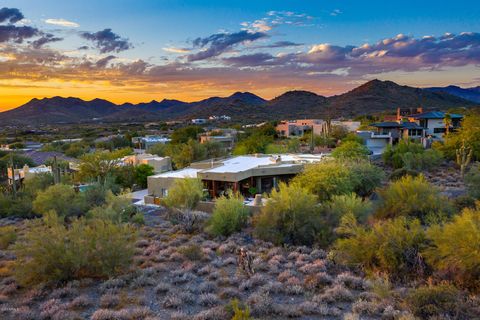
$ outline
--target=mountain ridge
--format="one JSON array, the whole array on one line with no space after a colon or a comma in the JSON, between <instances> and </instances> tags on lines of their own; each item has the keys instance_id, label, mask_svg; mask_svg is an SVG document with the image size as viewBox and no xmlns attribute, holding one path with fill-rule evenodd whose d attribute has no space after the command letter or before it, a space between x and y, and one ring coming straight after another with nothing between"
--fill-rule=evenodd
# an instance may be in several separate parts
<instances>
[{"instance_id":1,"label":"mountain ridge","mask_svg":"<svg viewBox=\"0 0 480 320\"><path fill-rule=\"evenodd\" d=\"M459 107L474 107L480 104L446 92L399 85L391 81L381 81L376 79L365 83L345 93L329 97L322 96L310 91L298 90L288 91L270 100L266 100L250 92L236 92L227 97L212 97L194 102L185 102L173 99L153 100L136 104L128 103L116 104L104 99L95 98L89 101L74 97L35 98L17 108L0 113L0 122L10 124L38 124L101 121L109 122L130 121L156 121L174 119L207 118L211 115L229 115L234 121L269 120L276 120L292 118L317 117L351 117L368 114L391 113L398 107L420 107L442 110Z\"/></svg>"}]
</instances>

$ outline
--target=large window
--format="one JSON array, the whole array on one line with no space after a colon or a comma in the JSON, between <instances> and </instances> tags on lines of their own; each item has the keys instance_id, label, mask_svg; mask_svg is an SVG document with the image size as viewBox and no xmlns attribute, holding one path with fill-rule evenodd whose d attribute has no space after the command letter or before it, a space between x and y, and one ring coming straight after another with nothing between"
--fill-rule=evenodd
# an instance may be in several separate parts
<instances>
[{"instance_id":1,"label":"large window","mask_svg":"<svg viewBox=\"0 0 480 320\"><path fill-rule=\"evenodd\" d=\"M434 128L434 133L445 133L446 131L446 129L444 128Z\"/></svg>"}]
</instances>

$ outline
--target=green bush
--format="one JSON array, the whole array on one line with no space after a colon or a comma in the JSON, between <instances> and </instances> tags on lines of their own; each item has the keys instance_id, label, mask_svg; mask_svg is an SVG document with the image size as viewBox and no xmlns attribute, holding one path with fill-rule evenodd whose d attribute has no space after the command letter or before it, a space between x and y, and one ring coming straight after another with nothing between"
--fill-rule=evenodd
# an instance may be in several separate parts
<instances>
[{"instance_id":1,"label":"green bush","mask_svg":"<svg viewBox=\"0 0 480 320\"><path fill-rule=\"evenodd\" d=\"M348 214L343 217L340 226L337 231L342 238L338 239L335 244L335 259L340 262L348 265L361 267L368 273L382 273L388 275L391 279L405 280L422 274L424 268L420 252L424 245L425 239L424 231L418 220L408 220L404 217L400 217L392 220L380 221L376 222L372 227L365 227L358 224L355 218L352 214Z\"/></svg>"},{"instance_id":2,"label":"green bush","mask_svg":"<svg viewBox=\"0 0 480 320\"><path fill-rule=\"evenodd\" d=\"M476 162L478 163L473 164L465 176L465 184L467 188L468 194L477 199L480 199L480 163Z\"/></svg>"},{"instance_id":3,"label":"green bush","mask_svg":"<svg viewBox=\"0 0 480 320\"><path fill-rule=\"evenodd\" d=\"M398 180L393 182L388 186L378 192L380 199L375 216L382 219L391 218L402 216L416 218L420 219L423 223L441 220L451 212L451 206L447 198L442 196L436 188L425 180L423 175L416 177L406 176Z\"/></svg>"},{"instance_id":4,"label":"green bush","mask_svg":"<svg viewBox=\"0 0 480 320\"><path fill-rule=\"evenodd\" d=\"M317 195L320 201L325 201L331 199L331 197L335 195L348 194L354 191L354 190L357 185L357 181L353 179L352 172L348 167L341 163L334 161L326 161L306 166L304 172L296 176L293 180L294 183L297 183L311 193Z\"/></svg>"},{"instance_id":5,"label":"green bush","mask_svg":"<svg viewBox=\"0 0 480 320\"><path fill-rule=\"evenodd\" d=\"M207 231L216 236L228 236L235 232L241 231L242 228L246 226L249 215L249 211L244 204L244 200L242 196L238 195L233 195L229 197L222 196L215 201L215 207L212 215L208 223Z\"/></svg>"},{"instance_id":6,"label":"green bush","mask_svg":"<svg viewBox=\"0 0 480 320\"><path fill-rule=\"evenodd\" d=\"M447 223L442 226L438 225L431 226L427 231L427 236L432 245L425 250L425 255L432 266L443 274L448 274L455 279L458 284L478 291L480 286L480 202L476 209L467 208L463 210L461 214L454 217L453 221Z\"/></svg>"},{"instance_id":7,"label":"green bush","mask_svg":"<svg viewBox=\"0 0 480 320\"><path fill-rule=\"evenodd\" d=\"M358 161L352 162L348 162L347 165L350 170L351 174L351 178L354 183L354 190L359 196L364 198L370 196L377 188L381 186L383 180L385 180L385 174L383 170L379 167L367 161Z\"/></svg>"},{"instance_id":8,"label":"green bush","mask_svg":"<svg viewBox=\"0 0 480 320\"><path fill-rule=\"evenodd\" d=\"M270 197L260 213L254 217L255 234L260 238L278 244L310 244L314 243L318 232L321 228L321 221L316 202L316 197L307 190L296 184L292 184L288 185L281 183L278 190L273 190Z\"/></svg>"},{"instance_id":9,"label":"green bush","mask_svg":"<svg viewBox=\"0 0 480 320\"><path fill-rule=\"evenodd\" d=\"M341 218L347 214L353 214L357 220L363 223L367 221L367 219L372 212L373 208L371 202L367 200L363 200L354 193L350 193L352 194L333 196L332 200L327 203L327 206L330 212L336 217L336 221L335 226L339 223Z\"/></svg>"},{"instance_id":10,"label":"green bush","mask_svg":"<svg viewBox=\"0 0 480 320\"><path fill-rule=\"evenodd\" d=\"M367 147L360 143L356 141L345 141L332 151L332 156L337 159L365 159L369 156L369 151Z\"/></svg>"},{"instance_id":11,"label":"green bush","mask_svg":"<svg viewBox=\"0 0 480 320\"><path fill-rule=\"evenodd\" d=\"M50 187L43 191L38 192L36 199L33 202L33 208L36 213L43 215L53 210L61 217L66 217L77 216L84 213L85 205L81 196L75 192L72 186L57 184Z\"/></svg>"},{"instance_id":12,"label":"green bush","mask_svg":"<svg viewBox=\"0 0 480 320\"><path fill-rule=\"evenodd\" d=\"M153 167L147 164L141 164L135 167L135 175L136 183L142 187L142 188L146 188L147 186L147 180L148 176L152 176L155 172Z\"/></svg>"},{"instance_id":13,"label":"green bush","mask_svg":"<svg viewBox=\"0 0 480 320\"><path fill-rule=\"evenodd\" d=\"M419 171L402 168L398 168L400 169L396 169L390 174L389 179L389 180L394 181L398 180L406 176L409 176L416 177L421 173L417 172Z\"/></svg>"},{"instance_id":14,"label":"green bush","mask_svg":"<svg viewBox=\"0 0 480 320\"><path fill-rule=\"evenodd\" d=\"M203 188L203 184L200 179L190 178L184 179L176 179L171 187L168 191L168 195L164 199L164 203L169 207L177 208L182 209L194 209L200 200L202 200L204 196Z\"/></svg>"},{"instance_id":15,"label":"green bush","mask_svg":"<svg viewBox=\"0 0 480 320\"><path fill-rule=\"evenodd\" d=\"M11 195L5 195L0 192L0 217L16 216L17 217L30 218L35 216L33 212L32 203L32 198L30 194L22 193L18 193L16 199Z\"/></svg>"},{"instance_id":16,"label":"green bush","mask_svg":"<svg viewBox=\"0 0 480 320\"><path fill-rule=\"evenodd\" d=\"M458 307L460 303L459 299L460 295L459 291L452 285L444 284L443 285L431 286L425 286L410 290L406 300L410 309L414 315L422 319L431 319L435 317L447 318L456 318L458 314Z\"/></svg>"},{"instance_id":17,"label":"green bush","mask_svg":"<svg viewBox=\"0 0 480 320\"><path fill-rule=\"evenodd\" d=\"M16 230L14 226L3 226L5 227L0 227L0 250L4 250L6 249L17 240L17 235Z\"/></svg>"},{"instance_id":18,"label":"green bush","mask_svg":"<svg viewBox=\"0 0 480 320\"><path fill-rule=\"evenodd\" d=\"M130 265L134 250L134 245L136 234L134 229L128 225L117 224L104 220L74 219L70 226L65 226L53 211L45 215L43 221L33 221L22 238L15 244L14 249L17 259L15 266L15 277L20 284L25 285L40 283L54 283L87 277L96 278L100 277L106 278L123 271Z\"/></svg>"},{"instance_id":19,"label":"green bush","mask_svg":"<svg viewBox=\"0 0 480 320\"><path fill-rule=\"evenodd\" d=\"M401 140L396 146L388 146L383 154L383 159L386 164L391 166L395 169L404 168L410 170L428 170L437 166L443 161L443 153L437 149L431 149L425 150L423 146L419 143Z\"/></svg>"},{"instance_id":20,"label":"green bush","mask_svg":"<svg viewBox=\"0 0 480 320\"><path fill-rule=\"evenodd\" d=\"M143 222L143 215L137 211L136 207L132 205L131 201L128 197L122 196L116 196L111 192L107 190L105 203L104 205L95 207L88 211L87 216L89 218L93 218L111 221L111 222L116 223L133 222L134 219L137 222Z\"/></svg>"}]
</instances>

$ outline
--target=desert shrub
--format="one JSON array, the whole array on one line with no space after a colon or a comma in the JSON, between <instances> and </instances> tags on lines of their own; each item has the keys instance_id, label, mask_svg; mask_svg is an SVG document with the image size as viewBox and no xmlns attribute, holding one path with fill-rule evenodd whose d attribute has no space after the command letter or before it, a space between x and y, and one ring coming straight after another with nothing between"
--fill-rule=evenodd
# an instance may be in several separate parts
<instances>
[{"instance_id":1,"label":"desert shrub","mask_svg":"<svg viewBox=\"0 0 480 320\"><path fill-rule=\"evenodd\" d=\"M39 192L36 198L33 202L33 208L36 213L43 215L53 210L61 217L68 217L83 214L84 206L83 198L78 195L71 186L60 184L50 186L50 187L43 191Z\"/></svg>"},{"instance_id":2,"label":"desert shrub","mask_svg":"<svg viewBox=\"0 0 480 320\"><path fill-rule=\"evenodd\" d=\"M365 159L369 156L369 151L367 147L357 141L353 141L349 140L351 141L346 141L342 143L336 148L332 152L332 156L337 159Z\"/></svg>"},{"instance_id":3,"label":"desert shrub","mask_svg":"<svg viewBox=\"0 0 480 320\"><path fill-rule=\"evenodd\" d=\"M411 170L427 170L438 166L443 160L443 153L437 149L431 149L425 150L423 146L419 143L401 140L396 146L388 146L383 155L384 162L396 169L403 168Z\"/></svg>"},{"instance_id":4,"label":"desert shrub","mask_svg":"<svg viewBox=\"0 0 480 320\"><path fill-rule=\"evenodd\" d=\"M187 233L191 233L201 231L204 227L209 217L208 214L200 211L186 210L181 210L175 209L168 212L168 217L171 222L178 225Z\"/></svg>"},{"instance_id":5,"label":"desert shrub","mask_svg":"<svg viewBox=\"0 0 480 320\"><path fill-rule=\"evenodd\" d=\"M15 199L12 195L5 195L0 192L0 217L15 216L19 217L30 218L34 216L32 205L32 198L30 194L22 193L18 193Z\"/></svg>"},{"instance_id":6,"label":"desert shrub","mask_svg":"<svg viewBox=\"0 0 480 320\"><path fill-rule=\"evenodd\" d=\"M394 181L398 180L404 177L404 176L408 176L417 177L419 174L419 172L415 170L413 170L402 168L398 168L400 169L396 169L390 174L389 179L389 180Z\"/></svg>"},{"instance_id":7,"label":"desert shrub","mask_svg":"<svg viewBox=\"0 0 480 320\"><path fill-rule=\"evenodd\" d=\"M247 305L243 305L238 299L233 299L226 307L227 311L233 314L231 320L249 320L253 319L250 315L250 310L248 306Z\"/></svg>"},{"instance_id":8,"label":"desert shrub","mask_svg":"<svg viewBox=\"0 0 480 320\"><path fill-rule=\"evenodd\" d=\"M194 244L194 245L185 246L178 249L178 252L185 256L188 259L192 261L197 261L202 259L203 255L203 253L200 246Z\"/></svg>"},{"instance_id":9,"label":"desert shrub","mask_svg":"<svg viewBox=\"0 0 480 320\"><path fill-rule=\"evenodd\" d=\"M480 199L480 163L478 162L471 167L465 176L465 184L467 188L468 194L477 199Z\"/></svg>"},{"instance_id":10,"label":"desert shrub","mask_svg":"<svg viewBox=\"0 0 480 320\"><path fill-rule=\"evenodd\" d=\"M5 227L0 227L0 250L4 250L6 249L17 240L17 235L16 230L14 226L3 226Z\"/></svg>"},{"instance_id":11,"label":"desert shrub","mask_svg":"<svg viewBox=\"0 0 480 320\"><path fill-rule=\"evenodd\" d=\"M317 195L320 201L329 200L334 195L347 194L354 191L356 184L355 179L352 179L352 172L345 164L334 161L326 161L306 166L304 172L296 176L292 181L303 187L311 193Z\"/></svg>"},{"instance_id":12,"label":"desert shrub","mask_svg":"<svg viewBox=\"0 0 480 320\"><path fill-rule=\"evenodd\" d=\"M25 179L24 184L24 188L26 192L32 195L36 194L40 191L42 191L53 185L54 181L53 179L53 175L48 173L39 173L28 179Z\"/></svg>"},{"instance_id":13,"label":"desert shrub","mask_svg":"<svg viewBox=\"0 0 480 320\"><path fill-rule=\"evenodd\" d=\"M377 218L393 218L401 216L417 218L423 222L434 221L441 219L450 212L450 204L447 198L443 197L435 187L426 181L423 175L416 177L406 176L397 181L392 182L389 186L379 191L380 200L375 214Z\"/></svg>"},{"instance_id":14,"label":"desert shrub","mask_svg":"<svg viewBox=\"0 0 480 320\"><path fill-rule=\"evenodd\" d=\"M208 232L214 235L219 236L219 235L228 236L235 232L240 231L245 226L246 226L249 215L249 211L243 203L244 200L242 196L238 195L233 195L229 197L222 196L215 201L215 207L212 215L208 223Z\"/></svg>"},{"instance_id":15,"label":"desert shrub","mask_svg":"<svg viewBox=\"0 0 480 320\"><path fill-rule=\"evenodd\" d=\"M307 190L296 184L292 184L288 185L281 183L278 190L273 190L271 195L266 204L262 209L261 213L254 217L255 234L262 239L273 242L277 244L287 243L300 244L312 244L315 240L316 235L320 228L321 221L316 202L316 197Z\"/></svg>"},{"instance_id":16,"label":"desert shrub","mask_svg":"<svg viewBox=\"0 0 480 320\"><path fill-rule=\"evenodd\" d=\"M115 196L111 191L107 191L106 195L105 204L102 206L98 206L93 208L87 213L87 217L105 220L108 220L114 223L131 222L134 217L138 222L143 220L143 215L137 211L136 207L132 204L130 199L124 196Z\"/></svg>"},{"instance_id":17,"label":"desert shrub","mask_svg":"<svg viewBox=\"0 0 480 320\"><path fill-rule=\"evenodd\" d=\"M373 208L371 202L367 200L363 200L354 193L345 195L333 196L331 202L330 200L327 204L329 210L336 218L337 226L341 218L347 214L353 214L358 221L362 222L366 222L367 218L372 212Z\"/></svg>"},{"instance_id":18,"label":"desert shrub","mask_svg":"<svg viewBox=\"0 0 480 320\"><path fill-rule=\"evenodd\" d=\"M372 212L372 206L369 200L364 201L354 193L344 195L339 195L333 196L331 200L323 204L320 211L321 228L317 235L317 243L323 247L330 245L337 238L334 230L338 227L342 217L348 214L352 214L360 221L365 222L367 218Z\"/></svg>"},{"instance_id":19,"label":"desert shrub","mask_svg":"<svg viewBox=\"0 0 480 320\"><path fill-rule=\"evenodd\" d=\"M172 186L168 191L168 195L165 197L164 202L167 206L176 208L187 209L193 209L203 197L203 185L200 179L186 178L188 179L176 179Z\"/></svg>"},{"instance_id":20,"label":"desert shrub","mask_svg":"<svg viewBox=\"0 0 480 320\"><path fill-rule=\"evenodd\" d=\"M122 271L129 266L134 252L134 245L136 234L132 226L115 224L109 221L96 219L90 220L83 218L73 220L70 226L65 226L54 212L50 212L40 221L33 221L23 237L15 244L14 249L17 259L15 267L15 275L18 282L25 285L44 282L56 282L87 277L109 277Z\"/></svg>"},{"instance_id":21,"label":"desert shrub","mask_svg":"<svg viewBox=\"0 0 480 320\"><path fill-rule=\"evenodd\" d=\"M359 196L363 197L367 197L371 195L377 188L381 186L382 182L385 178L384 171L379 167L367 161L359 161L357 158L357 161L345 163L350 170L352 178L351 178L354 183L354 190Z\"/></svg>"},{"instance_id":22,"label":"desert shrub","mask_svg":"<svg viewBox=\"0 0 480 320\"><path fill-rule=\"evenodd\" d=\"M464 209L461 214L454 217L452 221L447 223L442 226L438 225L431 226L427 231L427 236L432 245L425 250L425 255L430 264L436 269L451 276L459 284L465 287L476 290L480 289L480 251L477 249L480 248L480 203L478 203L476 209L468 208Z\"/></svg>"},{"instance_id":23,"label":"desert shrub","mask_svg":"<svg viewBox=\"0 0 480 320\"><path fill-rule=\"evenodd\" d=\"M419 275L423 272L424 268L420 252L424 245L425 237L424 231L418 220L408 220L404 217L400 217L392 220L380 221L376 222L372 227L366 227L359 225L351 213L343 217L338 232L342 238L338 239L335 244L335 259L341 262L349 265L362 267L366 272L373 273L384 273L388 275L393 279L403 280L415 275Z\"/></svg>"},{"instance_id":24,"label":"desert shrub","mask_svg":"<svg viewBox=\"0 0 480 320\"><path fill-rule=\"evenodd\" d=\"M446 284L442 285L432 286L425 286L410 290L406 300L409 307L414 315L423 319L430 319L434 317L438 317L455 318L458 314L458 309L460 293L454 286Z\"/></svg>"}]
</instances>

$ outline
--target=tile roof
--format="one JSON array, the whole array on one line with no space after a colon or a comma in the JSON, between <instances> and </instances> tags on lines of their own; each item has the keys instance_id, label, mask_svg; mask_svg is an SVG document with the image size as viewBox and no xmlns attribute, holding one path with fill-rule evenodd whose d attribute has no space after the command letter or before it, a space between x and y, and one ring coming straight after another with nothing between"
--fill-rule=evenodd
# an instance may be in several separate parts
<instances>
[{"instance_id":1,"label":"tile roof","mask_svg":"<svg viewBox=\"0 0 480 320\"><path fill-rule=\"evenodd\" d=\"M447 113L440 111L429 111L431 112L426 112L418 114L415 114L410 117L412 117L416 119L441 119L445 118L445 114ZM459 119L463 118L463 115L450 113L450 115L452 119Z\"/></svg>"}]
</instances>

